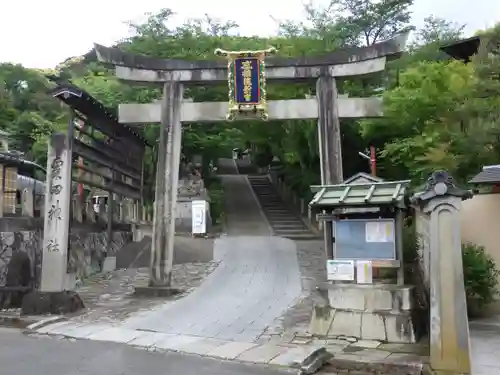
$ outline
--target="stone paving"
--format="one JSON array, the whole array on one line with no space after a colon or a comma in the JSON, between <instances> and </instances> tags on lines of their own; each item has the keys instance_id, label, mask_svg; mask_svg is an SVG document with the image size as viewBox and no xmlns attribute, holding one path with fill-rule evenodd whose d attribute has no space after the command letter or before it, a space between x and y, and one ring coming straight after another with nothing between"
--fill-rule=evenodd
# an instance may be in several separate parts
<instances>
[{"instance_id":1,"label":"stone paving","mask_svg":"<svg viewBox=\"0 0 500 375\"><path fill-rule=\"evenodd\" d=\"M161 304L166 300L139 298L133 296L135 284L148 281L148 268L137 268L135 269L122 269L107 273L94 275L88 279L77 290L84 301L86 308L84 312L73 317L73 321L98 322L107 322L114 323L123 321L131 315L143 311L148 311ZM186 296L202 283L204 279L215 270L219 262L212 261L203 263L187 263L173 265L172 278L173 285L184 292L171 299L177 299Z\"/></svg>"},{"instance_id":2,"label":"stone paving","mask_svg":"<svg viewBox=\"0 0 500 375\"><path fill-rule=\"evenodd\" d=\"M194 335L218 339L251 342L262 333L270 322L294 304L301 291L297 260L295 253L295 247L292 241L276 237L239 236L216 239L214 249L214 258L222 263L205 281L203 285L188 296L171 304L160 306L153 311L131 317L123 325L128 328L150 330L165 333Z\"/></svg>"},{"instance_id":3,"label":"stone paving","mask_svg":"<svg viewBox=\"0 0 500 375\"><path fill-rule=\"evenodd\" d=\"M325 268L326 260L323 242L319 240L313 241L295 241L296 247L296 252L299 265L302 292L300 297L294 305L277 318L269 325L260 341L267 339L278 340L277 336L282 338L285 342L291 337L298 335L307 335L313 309L314 300L322 299L317 290L319 283L326 279L326 270Z\"/></svg>"},{"instance_id":4,"label":"stone paving","mask_svg":"<svg viewBox=\"0 0 500 375\"><path fill-rule=\"evenodd\" d=\"M321 340L297 336L287 342L280 340L276 342L269 341L264 343L227 340L183 334L171 334L159 332L129 329L122 326L113 326L101 323L84 323L76 324L70 321L62 321L44 326L42 322L29 327L32 336L49 335L59 339L84 339L127 344L150 351L170 351L193 354L197 354L202 356L260 364L297 367L321 348L325 348L338 360L375 361L387 363L397 362L412 363L418 363L420 357L397 346L393 347L386 347L379 342L366 340L354 342L353 338L341 337L337 339Z\"/></svg>"}]
</instances>

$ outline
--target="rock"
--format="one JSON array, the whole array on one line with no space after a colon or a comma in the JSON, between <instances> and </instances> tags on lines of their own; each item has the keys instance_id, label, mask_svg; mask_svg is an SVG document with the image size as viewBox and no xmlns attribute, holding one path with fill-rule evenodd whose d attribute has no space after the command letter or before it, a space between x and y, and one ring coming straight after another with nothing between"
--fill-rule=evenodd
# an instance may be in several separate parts
<instances>
[{"instance_id":1,"label":"rock","mask_svg":"<svg viewBox=\"0 0 500 375\"><path fill-rule=\"evenodd\" d=\"M23 251L18 250L13 252L7 267L6 280L5 286L10 287L30 287L33 283L33 279L31 271L31 261L27 253ZM10 292L3 292L0 296L0 308L17 308L21 307L22 300L27 291L14 291Z\"/></svg>"},{"instance_id":2,"label":"rock","mask_svg":"<svg viewBox=\"0 0 500 375\"><path fill-rule=\"evenodd\" d=\"M316 373L319 369L325 365L333 356L332 354L327 351L325 347L322 347L315 350L306 357L299 365L300 370L300 374L308 375Z\"/></svg>"},{"instance_id":3,"label":"rock","mask_svg":"<svg viewBox=\"0 0 500 375\"><path fill-rule=\"evenodd\" d=\"M51 292L47 292L33 291L24 296L22 301L21 312L22 315L27 315L56 314L65 314L78 311L84 308L83 302L78 293L73 291Z\"/></svg>"}]
</instances>

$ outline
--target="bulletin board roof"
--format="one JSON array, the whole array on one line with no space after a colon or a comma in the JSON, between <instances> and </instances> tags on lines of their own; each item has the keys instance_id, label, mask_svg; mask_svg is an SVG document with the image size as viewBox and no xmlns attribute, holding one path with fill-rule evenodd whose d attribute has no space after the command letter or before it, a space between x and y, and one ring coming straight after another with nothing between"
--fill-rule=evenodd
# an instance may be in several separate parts
<instances>
[{"instance_id":1,"label":"bulletin board roof","mask_svg":"<svg viewBox=\"0 0 500 375\"><path fill-rule=\"evenodd\" d=\"M316 194L309 204L311 207L322 208L335 208L369 206L382 206L391 205L401 207L405 207L404 200L410 180L404 180L402 181L396 181L372 183L328 185L321 185L311 186L311 191Z\"/></svg>"}]
</instances>

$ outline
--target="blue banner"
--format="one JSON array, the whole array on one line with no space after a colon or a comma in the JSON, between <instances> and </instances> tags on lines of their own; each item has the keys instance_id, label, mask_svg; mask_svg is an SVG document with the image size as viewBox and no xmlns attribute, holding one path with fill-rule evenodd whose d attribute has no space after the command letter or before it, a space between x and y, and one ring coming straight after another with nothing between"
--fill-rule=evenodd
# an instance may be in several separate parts
<instances>
[{"instance_id":1,"label":"blue banner","mask_svg":"<svg viewBox=\"0 0 500 375\"><path fill-rule=\"evenodd\" d=\"M260 86L260 61L258 58L247 57L243 58L238 58L234 60L234 99L237 104L246 105L256 105L260 104L261 97Z\"/></svg>"}]
</instances>

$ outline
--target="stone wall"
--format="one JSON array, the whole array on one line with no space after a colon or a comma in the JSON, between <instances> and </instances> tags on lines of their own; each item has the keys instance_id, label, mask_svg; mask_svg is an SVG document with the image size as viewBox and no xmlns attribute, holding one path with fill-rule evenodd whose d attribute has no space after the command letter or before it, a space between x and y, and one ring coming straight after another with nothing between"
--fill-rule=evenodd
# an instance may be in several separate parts
<instances>
[{"instance_id":1,"label":"stone wall","mask_svg":"<svg viewBox=\"0 0 500 375\"><path fill-rule=\"evenodd\" d=\"M70 257L68 265L68 271L74 273L77 280L81 280L93 274L100 272L105 258L116 256L116 253L128 243L132 241L132 233L127 231L119 231L113 232L111 247L110 251L107 252L108 247L107 232L95 232L82 231L70 234Z\"/></svg>"},{"instance_id":2,"label":"stone wall","mask_svg":"<svg viewBox=\"0 0 500 375\"><path fill-rule=\"evenodd\" d=\"M103 229L96 226L89 226L80 224L71 229L70 238L70 254L67 271L75 273L76 279L80 280L100 271L103 262L106 256L115 256L118 250L132 240L132 232L123 228L119 231L113 232L113 239L110 252L106 254L107 246L107 234ZM43 219L29 218L1 218L0 223L0 285L4 285L8 263L14 251L26 251L31 260L32 272L36 279L37 285L40 281L41 272L43 234Z\"/></svg>"}]
</instances>

